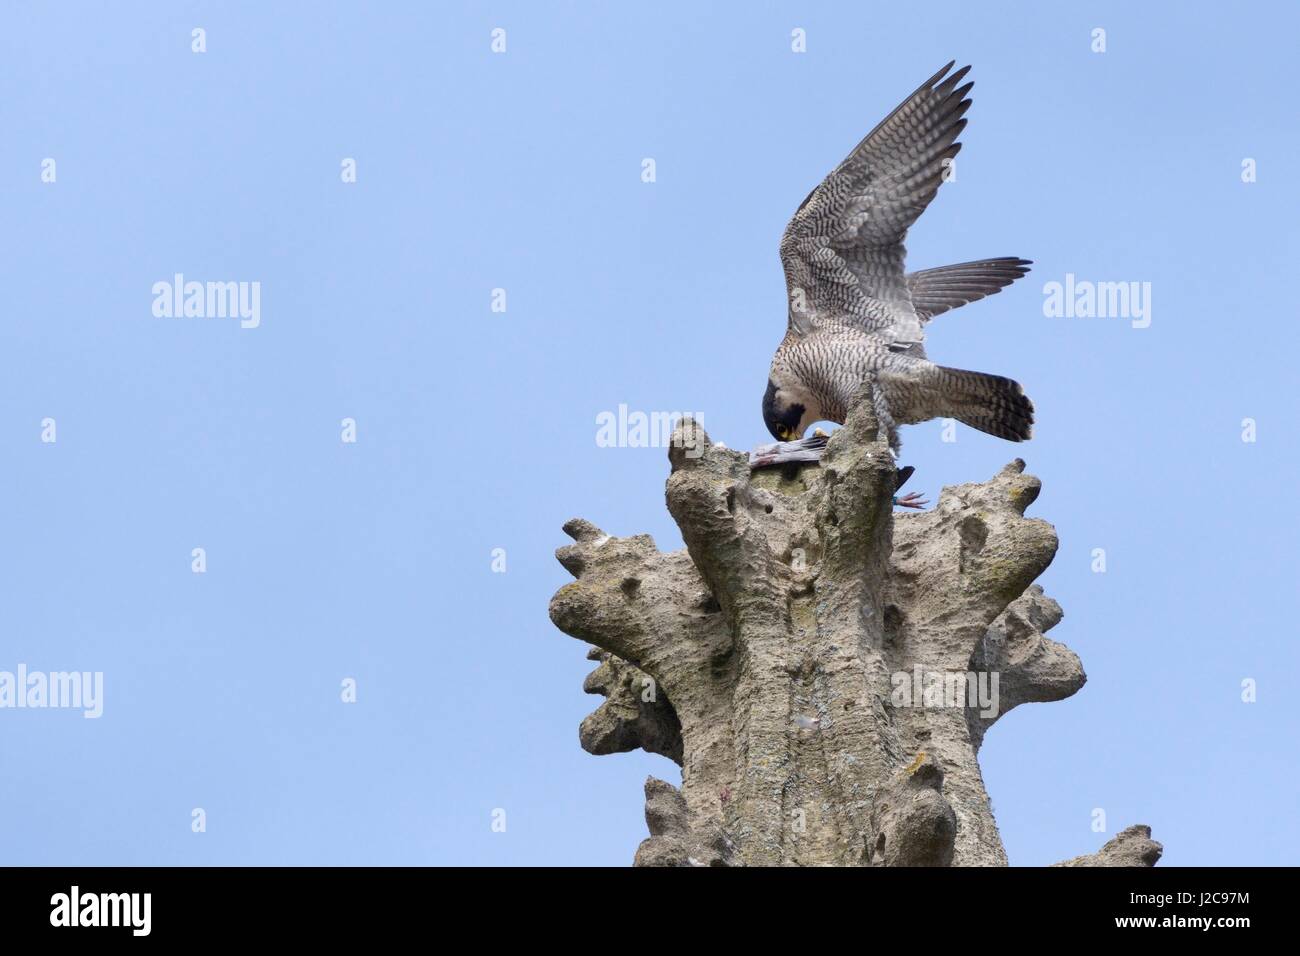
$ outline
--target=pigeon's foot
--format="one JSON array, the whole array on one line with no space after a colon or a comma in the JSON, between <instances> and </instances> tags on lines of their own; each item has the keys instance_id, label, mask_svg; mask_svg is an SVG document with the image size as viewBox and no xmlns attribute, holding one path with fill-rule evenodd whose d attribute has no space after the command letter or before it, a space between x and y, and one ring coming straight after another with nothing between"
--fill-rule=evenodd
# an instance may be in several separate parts
<instances>
[{"instance_id":1,"label":"pigeon's foot","mask_svg":"<svg viewBox=\"0 0 1300 956\"><path fill-rule=\"evenodd\" d=\"M893 505L907 508L920 509L929 503L923 496L922 492L913 492L901 497L894 495L892 501ZM897 470L895 492L909 479L914 472L914 466L906 466Z\"/></svg>"}]
</instances>

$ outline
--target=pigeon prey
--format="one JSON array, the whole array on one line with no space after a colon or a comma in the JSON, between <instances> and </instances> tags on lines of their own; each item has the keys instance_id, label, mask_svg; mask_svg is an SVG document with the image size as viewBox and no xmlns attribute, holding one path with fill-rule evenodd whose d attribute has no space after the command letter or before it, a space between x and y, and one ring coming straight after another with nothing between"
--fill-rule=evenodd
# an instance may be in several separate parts
<instances>
[{"instance_id":1,"label":"pigeon prey","mask_svg":"<svg viewBox=\"0 0 1300 956\"><path fill-rule=\"evenodd\" d=\"M932 317L995 293L1028 272L1029 261L1016 258L986 259L905 274L905 234L935 196L961 146L956 140L965 126L971 83L960 84L970 67L951 73L951 62L896 107L802 203L787 226L779 246L789 297L788 330L772 361L762 408L767 429L781 442L799 439L812 423L823 420L842 423L862 384L872 381L876 415L893 451L899 451L898 426L945 417L1017 443L1031 437L1034 407L1017 382L1004 377L940 366L926 359L924 331Z\"/></svg>"}]
</instances>

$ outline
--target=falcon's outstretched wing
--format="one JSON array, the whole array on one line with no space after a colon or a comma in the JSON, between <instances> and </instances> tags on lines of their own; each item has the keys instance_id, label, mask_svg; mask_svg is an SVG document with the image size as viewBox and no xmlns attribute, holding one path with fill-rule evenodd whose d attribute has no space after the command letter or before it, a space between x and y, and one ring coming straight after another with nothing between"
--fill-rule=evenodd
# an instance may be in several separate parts
<instances>
[{"instance_id":1,"label":"falcon's outstretched wing","mask_svg":"<svg viewBox=\"0 0 1300 956\"><path fill-rule=\"evenodd\" d=\"M913 307L924 323L937 315L994 294L1028 273L1032 261L1013 257L1005 257L949 265L907 274L905 278Z\"/></svg>"},{"instance_id":2,"label":"falcon's outstretched wing","mask_svg":"<svg viewBox=\"0 0 1300 956\"><path fill-rule=\"evenodd\" d=\"M967 123L962 117L971 103L964 97L974 84L958 85L970 67L949 74L955 60L933 76L884 119L804 201L786 228L780 248L790 302L790 327L803 334L828 323L852 324L878 335L898 349L922 342L921 320L912 304L903 271L905 233L932 200L944 176L947 163L961 148L955 140Z\"/></svg>"}]
</instances>

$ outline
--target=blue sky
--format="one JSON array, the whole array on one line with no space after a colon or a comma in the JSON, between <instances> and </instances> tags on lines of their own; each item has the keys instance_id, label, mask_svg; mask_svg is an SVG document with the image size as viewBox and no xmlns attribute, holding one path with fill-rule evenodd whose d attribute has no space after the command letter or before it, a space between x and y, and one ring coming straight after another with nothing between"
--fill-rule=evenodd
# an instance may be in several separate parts
<instances>
[{"instance_id":1,"label":"blue sky","mask_svg":"<svg viewBox=\"0 0 1300 956\"><path fill-rule=\"evenodd\" d=\"M981 762L1012 863L1035 866L1093 850L1127 824L1150 823L1170 865L1297 863L1300 718L1284 699L1297 668L1295 374L1300 130L1292 91L1296 10L1112 4L928 4L924 18L900 4L752 4L24 4L0 12L2 252L7 309L0 331L0 438L5 547L0 550L0 670L103 671L104 716L89 721L73 710L0 710L0 862L22 864L627 864L645 832L641 786L647 774L679 780L669 761L643 753L595 758L578 748L577 724L601 699L582 694L586 647L552 628L546 602L570 577L552 558L564 519L581 514L616 535L650 532L665 550L681 544L663 504L664 449L597 447L596 415L619 408L700 412L713 438L741 448L767 440L759 409L768 363L786 322L777 238L799 201L899 100L950 58L972 63L976 88L957 173L908 237L911 268L1010 254L1035 260L1031 275L997 297L935 320L927 347L938 362L1015 376L1037 405L1037 437L1019 448L964 428L947 444L936 421L903 431L915 490L986 478L1017 454L1045 484L1032 513L1056 524L1061 551L1041 582L1067 613L1052 635L1080 653L1090 681L1069 701L1017 708L990 733ZM261 323L154 317L152 285L179 272L194 280L260 282ZM1044 282L1079 280L1151 283L1151 323L1043 316ZM342 679L357 681L357 703L340 702ZM193 548L206 549L207 572L191 573ZM507 572L492 573L492 549L505 548ZM1108 833L1092 832L1093 808L1105 809ZM793 29L806 30L807 53L791 52ZM357 442L341 441L342 419L357 421ZM193 28L206 30L206 53L191 52ZM1093 573L1093 548L1106 549L1107 573ZM357 182L341 182L343 159L356 160Z\"/></svg>"}]
</instances>

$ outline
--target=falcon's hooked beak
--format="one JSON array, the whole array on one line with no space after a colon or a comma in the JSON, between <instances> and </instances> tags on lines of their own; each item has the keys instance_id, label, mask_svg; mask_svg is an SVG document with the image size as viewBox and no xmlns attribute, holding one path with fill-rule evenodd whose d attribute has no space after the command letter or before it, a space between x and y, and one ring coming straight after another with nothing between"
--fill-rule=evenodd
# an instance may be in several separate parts
<instances>
[{"instance_id":1,"label":"falcon's hooked beak","mask_svg":"<svg viewBox=\"0 0 1300 956\"><path fill-rule=\"evenodd\" d=\"M803 423L807 410L804 404L792 400L769 379L762 406L764 421L770 433L780 442L799 440L803 431Z\"/></svg>"}]
</instances>

